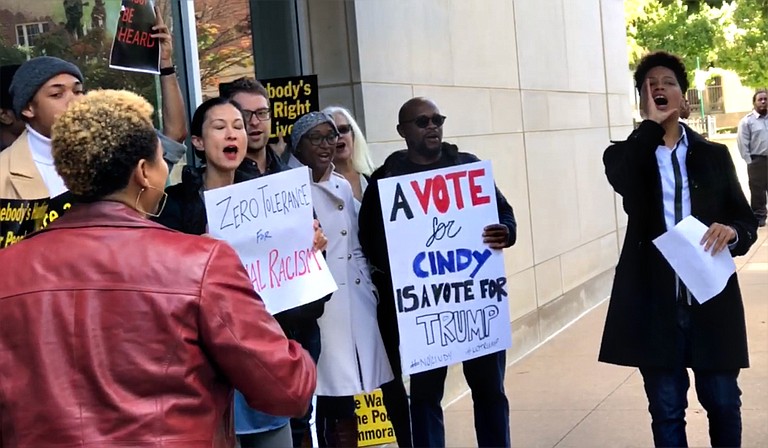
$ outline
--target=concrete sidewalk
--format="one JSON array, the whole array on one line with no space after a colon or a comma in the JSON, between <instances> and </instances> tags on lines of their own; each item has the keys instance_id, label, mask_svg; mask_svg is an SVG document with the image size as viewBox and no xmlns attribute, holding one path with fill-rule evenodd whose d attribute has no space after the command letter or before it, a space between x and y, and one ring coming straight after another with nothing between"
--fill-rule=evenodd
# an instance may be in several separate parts
<instances>
[{"instance_id":1,"label":"concrete sidewalk","mask_svg":"<svg viewBox=\"0 0 768 448\"><path fill-rule=\"evenodd\" d=\"M512 445L518 447L653 447L649 416L641 377L637 369L597 363L597 358L607 306L607 300L531 353L507 367L506 390L510 400ZM768 229L760 228L758 241L747 255L736 259L746 312L751 368L742 371L739 382L742 390L743 447L768 447ZM452 447L476 447L471 397L466 394L447 405L445 414L447 446ZM688 427L689 446L709 446L707 415L696 400L693 383L689 394Z\"/></svg>"}]
</instances>

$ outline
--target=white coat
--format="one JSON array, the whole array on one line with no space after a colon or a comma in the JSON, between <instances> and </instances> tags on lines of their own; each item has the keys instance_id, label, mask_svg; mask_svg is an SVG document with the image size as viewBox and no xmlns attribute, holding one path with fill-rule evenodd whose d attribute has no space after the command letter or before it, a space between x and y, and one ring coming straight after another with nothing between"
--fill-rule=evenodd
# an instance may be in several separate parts
<instances>
[{"instance_id":1,"label":"white coat","mask_svg":"<svg viewBox=\"0 0 768 448\"><path fill-rule=\"evenodd\" d=\"M325 305L324 313L318 321L321 334L321 352L317 367L318 375L316 394L323 396L348 396L371 391L394 378L382 340L377 321L377 297L370 275L369 267L360 247L354 197L350 184L340 175L332 171L328 179L312 184L312 200L317 217L328 240L326 259L330 270L339 288Z\"/></svg>"}]
</instances>

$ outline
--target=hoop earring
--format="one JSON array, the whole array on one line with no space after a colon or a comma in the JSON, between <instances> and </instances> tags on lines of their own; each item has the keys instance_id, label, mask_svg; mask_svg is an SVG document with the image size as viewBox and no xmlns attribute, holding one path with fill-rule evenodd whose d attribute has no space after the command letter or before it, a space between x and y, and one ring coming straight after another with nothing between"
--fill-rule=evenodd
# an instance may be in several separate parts
<instances>
[{"instance_id":1,"label":"hoop earring","mask_svg":"<svg viewBox=\"0 0 768 448\"><path fill-rule=\"evenodd\" d=\"M168 195L165 191L161 190L150 185L148 188L159 191L162 193L161 199L159 204L155 213L153 213L143 210L140 204L140 199L142 194L147 188L142 187L136 199L135 209L141 213L151 217L159 217L162 213L166 204Z\"/></svg>"}]
</instances>

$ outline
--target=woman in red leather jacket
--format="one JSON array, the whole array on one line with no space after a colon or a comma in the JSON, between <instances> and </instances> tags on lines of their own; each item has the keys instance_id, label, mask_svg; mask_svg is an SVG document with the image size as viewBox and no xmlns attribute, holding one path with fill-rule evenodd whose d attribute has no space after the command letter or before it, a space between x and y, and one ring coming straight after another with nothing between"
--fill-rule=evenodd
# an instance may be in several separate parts
<instances>
[{"instance_id":1,"label":"woman in red leather jacket","mask_svg":"<svg viewBox=\"0 0 768 448\"><path fill-rule=\"evenodd\" d=\"M53 132L54 165L68 187L81 203L41 232L0 251L0 263L4 271L0 285L0 447L153 447L206 448L235 446L231 418L232 389L239 389L252 407L275 415L300 416L306 411L317 380L313 361L297 342L287 340L254 291L236 253L222 241L175 232L146 218L159 214L168 171L151 121L152 107L138 95L119 91L96 91L75 103L57 120Z\"/></svg>"}]
</instances>

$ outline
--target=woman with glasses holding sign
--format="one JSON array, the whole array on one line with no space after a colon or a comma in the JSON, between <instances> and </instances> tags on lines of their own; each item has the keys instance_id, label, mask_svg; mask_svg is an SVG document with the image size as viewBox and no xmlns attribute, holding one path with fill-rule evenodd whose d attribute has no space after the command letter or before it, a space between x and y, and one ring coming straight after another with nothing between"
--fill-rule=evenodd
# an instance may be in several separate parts
<instances>
[{"instance_id":1,"label":"woman with glasses holding sign","mask_svg":"<svg viewBox=\"0 0 768 448\"><path fill-rule=\"evenodd\" d=\"M94 91L70 105L53 126L52 153L55 168L67 188L81 200L70 211L43 230L0 252L0 264L8 269L0 279L0 375L3 379L0 400L0 445L6 448L56 446L155 446L173 440L178 447L202 448L235 446L229 411L233 389L238 388L253 407L279 415L302 415L308 407L317 379L313 361L297 343L287 339L254 290L237 254L224 242L177 233L147 219L162 212L168 168L152 123L152 106L140 96L124 91Z\"/></svg>"},{"instance_id":2,"label":"woman with glasses holding sign","mask_svg":"<svg viewBox=\"0 0 768 448\"><path fill-rule=\"evenodd\" d=\"M378 327L376 313L377 297L370 276L369 267L362 253L357 236L357 216L352 189L344 177L334 171L333 161L339 139L339 133L332 117L324 112L312 112L303 116L294 124L291 136L292 148L297 158L311 169L312 177L312 194L313 206L329 240L326 259L338 287L325 307L325 312L318 322L320 326L322 349L318 364L318 374L316 426L320 446L341 447L357 446L357 424L354 395L371 391L392 380L393 376Z\"/></svg>"}]
</instances>

